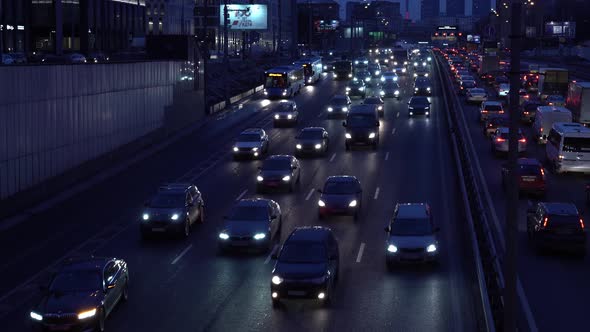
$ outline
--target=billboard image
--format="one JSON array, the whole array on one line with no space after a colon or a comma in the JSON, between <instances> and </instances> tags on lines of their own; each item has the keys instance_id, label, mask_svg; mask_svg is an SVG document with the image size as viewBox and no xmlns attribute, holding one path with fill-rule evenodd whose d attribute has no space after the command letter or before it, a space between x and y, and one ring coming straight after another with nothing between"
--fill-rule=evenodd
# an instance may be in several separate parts
<instances>
[{"instance_id":1,"label":"billboard image","mask_svg":"<svg viewBox=\"0 0 590 332\"><path fill-rule=\"evenodd\" d=\"M337 20L316 20L314 23L315 31L318 32L323 32L334 31L338 29L339 25L339 21Z\"/></svg>"},{"instance_id":2,"label":"billboard image","mask_svg":"<svg viewBox=\"0 0 590 332\"><path fill-rule=\"evenodd\" d=\"M263 30L267 29L268 22L267 11L267 5L253 4L229 4L228 9L229 16L228 25L229 30ZM220 26L224 26L224 5L220 5Z\"/></svg>"}]
</instances>

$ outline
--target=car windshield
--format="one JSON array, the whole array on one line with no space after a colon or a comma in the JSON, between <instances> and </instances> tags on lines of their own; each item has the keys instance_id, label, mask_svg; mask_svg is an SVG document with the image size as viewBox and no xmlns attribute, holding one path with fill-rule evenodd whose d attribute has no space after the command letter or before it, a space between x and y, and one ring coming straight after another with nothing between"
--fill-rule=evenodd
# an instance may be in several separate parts
<instances>
[{"instance_id":1,"label":"car windshield","mask_svg":"<svg viewBox=\"0 0 590 332\"><path fill-rule=\"evenodd\" d=\"M330 103L330 104L334 105L338 105L338 106L342 105L346 105L347 104L347 100L344 98L333 98Z\"/></svg>"},{"instance_id":2,"label":"car windshield","mask_svg":"<svg viewBox=\"0 0 590 332\"><path fill-rule=\"evenodd\" d=\"M328 194L351 194L357 192L357 184L353 182L349 181L329 181L325 183L323 193Z\"/></svg>"},{"instance_id":3,"label":"car windshield","mask_svg":"<svg viewBox=\"0 0 590 332\"><path fill-rule=\"evenodd\" d=\"M268 208L264 206L234 206L231 211L229 215L230 220L248 221L267 220L269 216L268 213Z\"/></svg>"},{"instance_id":4,"label":"car windshield","mask_svg":"<svg viewBox=\"0 0 590 332\"><path fill-rule=\"evenodd\" d=\"M267 170L285 170L290 169L291 162L287 159L267 159L269 160L265 160L262 169Z\"/></svg>"},{"instance_id":5,"label":"car windshield","mask_svg":"<svg viewBox=\"0 0 590 332\"><path fill-rule=\"evenodd\" d=\"M260 136L257 134L240 134L237 140L240 142L256 142L260 141Z\"/></svg>"},{"instance_id":6,"label":"car windshield","mask_svg":"<svg viewBox=\"0 0 590 332\"><path fill-rule=\"evenodd\" d=\"M480 93L485 93L485 90L480 88L473 88L475 89L471 89L470 92L473 93L482 94Z\"/></svg>"},{"instance_id":7,"label":"car windshield","mask_svg":"<svg viewBox=\"0 0 590 332\"><path fill-rule=\"evenodd\" d=\"M79 271L71 271L58 273L53 280L50 287L50 291L55 292L65 292L88 291L94 291L102 288L102 280L99 272L94 270L83 270Z\"/></svg>"},{"instance_id":8,"label":"car windshield","mask_svg":"<svg viewBox=\"0 0 590 332\"><path fill-rule=\"evenodd\" d=\"M590 152L590 138L578 137L565 137L564 140L563 147L563 151L566 152Z\"/></svg>"},{"instance_id":9,"label":"car windshield","mask_svg":"<svg viewBox=\"0 0 590 332\"><path fill-rule=\"evenodd\" d=\"M305 130L301 132L298 137L300 139L322 139L323 137L323 132L319 130Z\"/></svg>"},{"instance_id":10,"label":"car windshield","mask_svg":"<svg viewBox=\"0 0 590 332\"><path fill-rule=\"evenodd\" d=\"M427 219L395 219L391 226L391 235L410 236L417 236L428 235L432 234L432 229L430 224Z\"/></svg>"},{"instance_id":11,"label":"car windshield","mask_svg":"<svg viewBox=\"0 0 590 332\"><path fill-rule=\"evenodd\" d=\"M486 105L484 109L490 112L497 112L502 110L502 107L498 105Z\"/></svg>"},{"instance_id":12,"label":"car windshield","mask_svg":"<svg viewBox=\"0 0 590 332\"><path fill-rule=\"evenodd\" d=\"M518 165L518 171L521 176L536 176L541 174L539 165L531 165L525 164L523 165Z\"/></svg>"},{"instance_id":13,"label":"car windshield","mask_svg":"<svg viewBox=\"0 0 590 332\"><path fill-rule=\"evenodd\" d=\"M286 263L323 263L327 261L327 252L325 247L323 244L309 243L288 243L283 246L280 254L279 261Z\"/></svg>"},{"instance_id":14,"label":"car windshield","mask_svg":"<svg viewBox=\"0 0 590 332\"><path fill-rule=\"evenodd\" d=\"M420 84L422 85L426 85L430 83L430 81L426 78L417 78L415 82L416 85Z\"/></svg>"},{"instance_id":15,"label":"car windshield","mask_svg":"<svg viewBox=\"0 0 590 332\"><path fill-rule=\"evenodd\" d=\"M382 104L383 102L378 98L366 98L364 101L365 104Z\"/></svg>"},{"instance_id":16,"label":"car windshield","mask_svg":"<svg viewBox=\"0 0 590 332\"><path fill-rule=\"evenodd\" d=\"M392 82L388 82L388 83L383 84L383 88L385 88L398 89L399 87L400 86L396 83Z\"/></svg>"},{"instance_id":17,"label":"car windshield","mask_svg":"<svg viewBox=\"0 0 590 332\"><path fill-rule=\"evenodd\" d=\"M427 98L412 98L410 101L410 105L426 106L429 103Z\"/></svg>"},{"instance_id":18,"label":"car windshield","mask_svg":"<svg viewBox=\"0 0 590 332\"><path fill-rule=\"evenodd\" d=\"M467 88L471 88L475 86L475 82L471 81L465 81L462 83L463 87Z\"/></svg>"},{"instance_id":19,"label":"car windshield","mask_svg":"<svg viewBox=\"0 0 590 332\"><path fill-rule=\"evenodd\" d=\"M159 208L176 207L180 207L184 206L186 197L184 193L159 193L152 199L150 203L150 207Z\"/></svg>"},{"instance_id":20,"label":"car windshield","mask_svg":"<svg viewBox=\"0 0 590 332\"><path fill-rule=\"evenodd\" d=\"M375 126L375 121L376 121L375 117L370 114L354 114L350 113L347 119L347 125L351 127L371 127Z\"/></svg>"},{"instance_id":21,"label":"car windshield","mask_svg":"<svg viewBox=\"0 0 590 332\"><path fill-rule=\"evenodd\" d=\"M276 111L279 112L294 112L294 105L290 103L282 102L276 106Z\"/></svg>"}]
</instances>

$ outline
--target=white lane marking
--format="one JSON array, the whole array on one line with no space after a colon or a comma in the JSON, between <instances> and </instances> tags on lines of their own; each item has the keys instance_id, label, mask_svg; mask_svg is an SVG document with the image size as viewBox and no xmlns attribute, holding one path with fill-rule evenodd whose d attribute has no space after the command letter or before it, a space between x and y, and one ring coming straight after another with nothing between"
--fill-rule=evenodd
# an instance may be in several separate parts
<instances>
[{"instance_id":1,"label":"white lane marking","mask_svg":"<svg viewBox=\"0 0 590 332\"><path fill-rule=\"evenodd\" d=\"M271 251L267 257L264 262L264 264L268 264L270 261L274 252L278 249L278 244L275 244Z\"/></svg>"},{"instance_id":2,"label":"white lane marking","mask_svg":"<svg viewBox=\"0 0 590 332\"><path fill-rule=\"evenodd\" d=\"M360 246L358 254L356 260L357 263L360 263L361 261L365 246L365 243L361 243Z\"/></svg>"},{"instance_id":3,"label":"white lane marking","mask_svg":"<svg viewBox=\"0 0 590 332\"><path fill-rule=\"evenodd\" d=\"M393 128L391 132L392 135L394 135L396 131L396 128Z\"/></svg>"},{"instance_id":4,"label":"white lane marking","mask_svg":"<svg viewBox=\"0 0 590 332\"><path fill-rule=\"evenodd\" d=\"M237 201L243 198L246 193L247 193L248 189L246 189L236 198L236 202Z\"/></svg>"},{"instance_id":5,"label":"white lane marking","mask_svg":"<svg viewBox=\"0 0 590 332\"><path fill-rule=\"evenodd\" d=\"M387 152L385 156L385 161L387 161L389 157L389 152Z\"/></svg>"},{"instance_id":6,"label":"white lane marking","mask_svg":"<svg viewBox=\"0 0 590 332\"><path fill-rule=\"evenodd\" d=\"M518 277L517 282L517 292L525 313L525 315L529 323L529 326L531 330L531 332L538 332L538 328L536 324L535 320L530 307L528 303L528 300L522 286L522 284L520 280L520 277Z\"/></svg>"},{"instance_id":7,"label":"white lane marking","mask_svg":"<svg viewBox=\"0 0 590 332\"><path fill-rule=\"evenodd\" d=\"M315 190L313 187L308 194L305 199L306 201L309 200Z\"/></svg>"},{"instance_id":8,"label":"white lane marking","mask_svg":"<svg viewBox=\"0 0 590 332\"><path fill-rule=\"evenodd\" d=\"M329 161L330 162L331 162L335 159L336 155L336 153L334 153L331 157Z\"/></svg>"},{"instance_id":9,"label":"white lane marking","mask_svg":"<svg viewBox=\"0 0 590 332\"><path fill-rule=\"evenodd\" d=\"M191 243L190 245L181 252L171 263L173 265L177 263L193 246Z\"/></svg>"},{"instance_id":10,"label":"white lane marking","mask_svg":"<svg viewBox=\"0 0 590 332\"><path fill-rule=\"evenodd\" d=\"M400 116L400 112L398 111L396 115L396 117L399 117Z\"/></svg>"},{"instance_id":11,"label":"white lane marking","mask_svg":"<svg viewBox=\"0 0 590 332\"><path fill-rule=\"evenodd\" d=\"M377 200L379 195L380 189L381 188L377 187L374 195L374 199Z\"/></svg>"}]
</instances>

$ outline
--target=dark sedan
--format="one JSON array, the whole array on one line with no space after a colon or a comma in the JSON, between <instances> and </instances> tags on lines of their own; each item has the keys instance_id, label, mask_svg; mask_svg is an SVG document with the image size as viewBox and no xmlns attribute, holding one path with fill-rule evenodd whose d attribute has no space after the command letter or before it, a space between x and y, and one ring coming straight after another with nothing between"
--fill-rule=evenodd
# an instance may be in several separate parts
<instances>
[{"instance_id":1,"label":"dark sedan","mask_svg":"<svg viewBox=\"0 0 590 332\"><path fill-rule=\"evenodd\" d=\"M359 79L355 79L351 81L350 81L346 88L346 94L350 97L358 96L364 98L365 98L366 94L366 87L365 82Z\"/></svg>"},{"instance_id":2,"label":"dark sedan","mask_svg":"<svg viewBox=\"0 0 590 332\"><path fill-rule=\"evenodd\" d=\"M414 95L431 95L432 93L432 83L429 78L422 77L418 77L420 78L417 78L414 84Z\"/></svg>"},{"instance_id":3,"label":"dark sedan","mask_svg":"<svg viewBox=\"0 0 590 332\"><path fill-rule=\"evenodd\" d=\"M423 114L427 117L431 116L430 115L430 102L427 97L419 96L413 96L415 97L411 97L410 101L408 103L408 116L410 117L415 116L413 115Z\"/></svg>"},{"instance_id":4,"label":"dark sedan","mask_svg":"<svg viewBox=\"0 0 590 332\"><path fill-rule=\"evenodd\" d=\"M373 97L368 97L363 100L362 104L372 105L376 105L375 106L380 117L384 117L385 104L382 98L381 98L377 96L371 96Z\"/></svg>"},{"instance_id":5,"label":"dark sedan","mask_svg":"<svg viewBox=\"0 0 590 332\"><path fill-rule=\"evenodd\" d=\"M126 262L115 258L92 258L69 261L54 275L48 287L42 287L43 296L39 304L33 308L29 315L35 329L46 331L104 331L105 320L119 302L128 300L128 286L129 274Z\"/></svg>"},{"instance_id":6,"label":"dark sedan","mask_svg":"<svg viewBox=\"0 0 590 332\"><path fill-rule=\"evenodd\" d=\"M519 192L536 194L544 197L546 190L545 171L541 163L537 159L529 158L520 158L517 160L518 186ZM509 178L509 173L508 164L502 164L502 182L504 190L508 188Z\"/></svg>"},{"instance_id":7,"label":"dark sedan","mask_svg":"<svg viewBox=\"0 0 590 332\"><path fill-rule=\"evenodd\" d=\"M218 236L219 249L223 252L231 248L248 248L261 249L267 251L271 249L274 242L280 238L280 232L282 223L281 210L279 204L272 200L268 199L242 199L233 206L229 215L225 217L225 221L221 228Z\"/></svg>"},{"instance_id":8,"label":"dark sedan","mask_svg":"<svg viewBox=\"0 0 590 332\"><path fill-rule=\"evenodd\" d=\"M259 168L259 173L256 178L257 182L257 192L261 192L267 189L282 189L287 188L291 193L294 189L296 184L300 182L300 166L299 162L295 157L288 155L273 155L264 160L263 166Z\"/></svg>"},{"instance_id":9,"label":"dark sedan","mask_svg":"<svg viewBox=\"0 0 590 332\"><path fill-rule=\"evenodd\" d=\"M318 211L318 217L322 219L330 215L352 215L356 221L359 217L362 204L362 190L360 182L355 176L329 176L326 181L323 188L318 190L321 195L318 201L319 210Z\"/></svg>"},{"instance_id":10,"label":"dark sedan","mask_svg":"<svg viewBox=\"0 0 590 332\"><path fill-rule=\"evenodd\" d=\"M318 154L325 155L328 149L329 145L329 139L327 131L321 127L307 127L302 130L296 137L295 148L295 154L299 156L305 154Z\"/></svg>"},{"instance_id":11,"label":"dark sedan","mask_svg":"<svg viewBox=\"0 0 590 332\"><path fill-rule=\"evenodd\" d=\"M586 238L584 221L573 203L541 202L529 206L527 213L527 234L530 243L538 253L546 249L554 249L572 251L581 256L586 255Z\"/></svg>"},{"instance_id":12,"label":"dark sedan","mask_svg":"<svg viewBox=\"0 0 590 332\"><path fill-rule=\"evenodd\" d=\"M350 98L346 95L335 95L326 106L326 110L329 116L337 116L335 115L345 116L348 112L350 108L351 102Z\"/></svg>"}]
</instances>

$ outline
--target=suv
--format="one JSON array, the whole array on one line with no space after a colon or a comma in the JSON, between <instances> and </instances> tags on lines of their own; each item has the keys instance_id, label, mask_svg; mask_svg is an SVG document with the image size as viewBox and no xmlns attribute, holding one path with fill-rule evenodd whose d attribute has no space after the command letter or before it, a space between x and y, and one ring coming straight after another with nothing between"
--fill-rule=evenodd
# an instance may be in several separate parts
<instances>
[{"instance_id":1,"label":"suv","mask_svg":"<svg viewBox=\"0 0 590 332\"><path fill-rule=\"evenodd\" d=\"M504 114L504 111L502 103L498 101L485 101L481 103L480 112L480 122L484 122L490 115L491 114Z\"/></svg>"},{"instance_id":2,"label":"suv","mask_svg":"<svg viewBox=\"0 0 590 332\"><path fill-rule=\"evenodd\" d=\"M257 182L257 192L261 192L269 188L287 188L291 192L293 191L296 184L300 183L300 163L295 157L288 155L272 155L264 160L262 167L259 167L259 173L256 178Z\"/></svg>"},{"instance_id":3,"label":"suv","mask_svg":"<svg viewBox=\"0 0 590 332\"><path fill-rule=\"evenodd\" d=\"M145 203L145 208L142 214L140 226L141 235L144 239L154 233L172 232L186 238L190 232L190 228L195 222L204 223L204 201L201 194L195 185L184 183L171 183L161 186L156 194L152 199Z\"/></svg>"},{"instance_id":4,"label":"suv","mask_svg":"<svg viewBox=\"0 0 590 332\"><path fill-rule=\"evenodd\" d=\"M249 247L269 251L274 243L280 239L280 232L282 224L281 210L279 204L273 200L257 198L255 199L242 199L233 206L229 215L224 217L225 221L218 236L218 240L220 251L223 252L231 248L244 248Z\"/></svg>"},{"instance_id":5,"label":"suv","mask_svg":"<svg viewBox=\"0 0 590 332\"><path fill-rule=\"evenodd\" d=\"M375 105L354 105L342 125L346 128L345 138L346 137L345 145L346 151L350 150L351 146L359 144L364 145L371 145L374 151L376 150L379 142L379 116L377 113Z\"/></svg>"},{"instance_id":6,"label":"suv","mask_svg":"<svg viewBox=\"0 0 590 332\"><path fill-rule=\"evenodd\" d=\"M417 78L414 84L414 94L415 96L420 95L431 95L432 93L432 85L431 80L425 77L420 77L418 78Z\"/></svg>"},{"instance_id":7,"label":"suv","mask_svg":"<svg viewBox=\"0 0 590 332\"><path fill-rule=\"evenodd\" d=\"M243 131L238 137L233 147L233 155L234 159L244 156L249 157L254 157L256 158L268 152L269 144L269 138L264 129L260 128L250 128Z\"/></svg>"},{"instance_id":8,"label":"suv","mask_svg":"<svg viewBox=\"0 0 590 332\"><path fill-rule=\"evenodd\" d=\"M574 251L583 256L586 254L586 238L584 228L584 222L577 209L573 203L540 202L536 204L530 205L527 211L527 233L529 241L538 253L546 248L563 249L569 249Z\"/></svg>"},{"instance_id":9,"label":"suv","mask_svg":"<svg viewBox=\"0 0 590 332\"><path fill-rule=\"evenodd\" d=\"M124 260L113 258L103 258L92 257L85 259L71 260L66 263L54 274L48 287L42 286L43 296L39 304L30 311L29 316L35 328L45 331L80 330L104 331L105 320L119 302L126 302L128 298L128 286L129 276L127 264Z\"/></svg>"},{"instance_id":10,"label":"suv","mask_svg":"<svg viewBox=\"0 0 590 332\"><path fill-rule=\"evenodd\" d=\"M517 161L518 185L519 191L544 196L546 191L545 171L541 164L537 159L529 158L519 158ZM510 174L508 164L502 164L502 184L504 189L506 189L509 182L509 176Z\"/></svg>"},{"instance_id":11,"label":"suv","mask_svg":"<svg viewBox=\"0 0 590 332\"><path fill-rule=\"evenodd\" d=\"M273 308L278 308L281 299L291 297L317 299L327 306L332 299L335 285L339 275L339 251L338 242L330 228L319 226L296 227L281 247L279 253L272 256L277 261L272 271L271 283L270 285Z\"/></svg>"},{"instance_id":12,"label":"suv","mask_svg":"<svg viewBox=\"0 0 590 332\"><path fill-rule=\"evenodd\" d=\"M496 156L500 153L508 153L509 149L509 127L498 127L495 132L490 136L491 140L491 150ZM526 152L527 146L527 142L525 136L519 128L518 133L518 144L517 149L518 153L522 153Z\"/></svg>"},{"instance_id":13,"label":"suv","mask_svg":"<svg viewBox=\"0 0 590 332\"><path fill-rule=\"evenodd\" d=\"M284 101L279 102L276 108L274 116L273 124L276 128L281 125L290 125L292 126L296 124L298 120L298 114L296 102L292 101L282 100Z\"/></svg>"},{"instance_id":14,"label":"suv","mask_svg":"<svg viewBox=\"0 0 590 332\"><path fill-rule=\"evenodd\" d=\"M430 207L425 203L398 203L395 208L393 218L389 224L385 227L385 231L388 235L386 243L386 263L389 268L396 262L435 262L438 258L438 242L437 235L439 228L434 225Z\"/></svg>"},{"instance_id":15,"label":"suv","mask_svg":"<svg viewBox=\"0 0 590 332\"><path fill-rule=\"evenodd\" d=\"M346 115L349 110L351 103L352 103L348 95L334 95L330 101L326 106L326 110L328 113L328 117L333 116L337 114L340 115Z\"/></svg>"}]
</instances>

